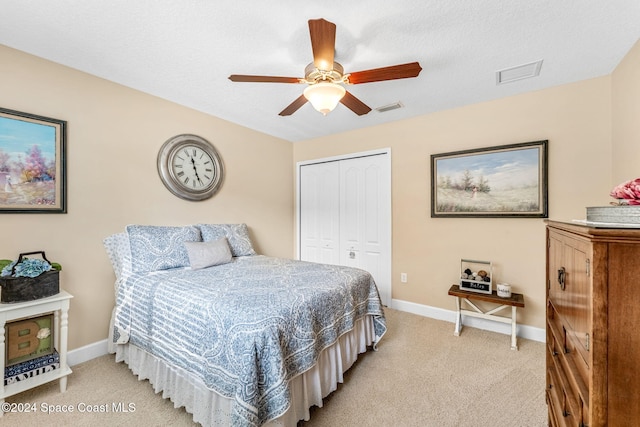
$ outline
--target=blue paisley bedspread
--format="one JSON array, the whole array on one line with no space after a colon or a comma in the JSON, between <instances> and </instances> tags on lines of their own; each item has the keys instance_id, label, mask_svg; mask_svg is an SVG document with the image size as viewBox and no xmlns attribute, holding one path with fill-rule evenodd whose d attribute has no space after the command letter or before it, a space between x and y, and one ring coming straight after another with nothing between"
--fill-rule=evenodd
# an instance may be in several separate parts
<instances>
[{"instance_id":1,"label":"blue paisley bedspread","mask_svg":"<svg viewBox=\"0 0 640 427\"><path fill-rule=\"evenodd\" d=\"M232 425L260 425L283 414L291 404L287 381L311 368L322 350L335 343L340 336L354 328L355 321L367 315L373 315L376 343L386 331L384 313L374 280L368 272L354 268L259 256L235 257L233 262L200 270L178 269L132 275L120 285L116 298L114 341L118 343L129 342L160 358L195 374L211 389L232 400Z\"/></svg>"}]
</instances>

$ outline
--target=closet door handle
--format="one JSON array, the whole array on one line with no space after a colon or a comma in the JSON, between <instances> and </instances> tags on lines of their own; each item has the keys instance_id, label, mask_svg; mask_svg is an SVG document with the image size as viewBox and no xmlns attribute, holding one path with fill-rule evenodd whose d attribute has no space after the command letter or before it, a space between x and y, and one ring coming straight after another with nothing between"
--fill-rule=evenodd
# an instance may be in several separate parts
<instances>
[{"instance_id":1,"label":"closet door handle","mask_svg":"<svg viewBox=\"0 0 640 427\"><path fill-rule=\"evenodd\" d=\"M558 271L558 279L557 279L560 286L561 290L565 291L565 283L566 275L566 271L564 267L561 267Z\"/></svg>"}]
</instances>

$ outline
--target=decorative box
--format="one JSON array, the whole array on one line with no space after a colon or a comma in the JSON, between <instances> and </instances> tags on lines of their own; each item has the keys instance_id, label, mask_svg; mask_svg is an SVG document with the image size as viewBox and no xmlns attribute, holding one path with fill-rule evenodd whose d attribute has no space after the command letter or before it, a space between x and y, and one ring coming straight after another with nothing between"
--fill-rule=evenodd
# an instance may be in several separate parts
<instances>
[{"instance_id":1,"label":"decorative box","mask_svg":"<svg viewBox=\"0 0 640 427\"><path fill-rule=\"evenodd\" d=\"M48 271L34 278L26 277L0 277L0 302L5 303L14 303L34 300L54 295L59 293L59 271Z\"/></svg>"},{"instance_id":2,"label":"decorative box","mask_svg":"<svg viewBox=\"0 0 640 427\"><path fill-rule=\"evenodd\" d=\"M619 206L589 207L586 208L587 212L587 216L586 220L590 222L596 222L618 224L640 224L640 206L636 205L633 206L625 205Z\"/></svg>"},{"instance_id":3,"label":"decorative box","mask_svg":"<svg viewBox=\"0 0 640 427\"><path fill-rule=\"evenodd\" d=\"M51 296L59 293L59 270L49 270L35 277L24 277L0 276L0 303L14 303L34 300ZM35 251L37 252L20 253L17 263L21 263L25 255L41 254L43 260L50 264L45 255L44 251Z\"/></svg>"},{"instance_id":4,"label":"decorative box","mask_svg":"<svg viewBox=\"0 0 640 427\"><path fill-rule=\"evenodd\" d=\"M9 322L5 324L5 366L7 366L49 355L55 353L53 336L54 326L54 315L52 313L36 317Z\"/></svg>"},{"instance_id":5,"label":"decorative box","mask_svg":"<svg viewBox=\"0 0 640 427\"><path fill-rule=\"evenodd\" d=\"M493 276L492 271L492 263L489 261L484 261L461 259L460 278L460 284L459 288L462 290L488 294L492 294L492 280Z\"/></svg>"},{"instance_id":6,"label":"decorative box","mask_svg":"<svg viewBox=\"0 0 640 427\"><path fill-rule=\"evenodd\" d=\"M60 360L58 352L55 352L49 355L43 356L27 361L16 364L5 368L4 379L4 385L15 383L52 370L60 368Z\"/></svg>"}]
</instances>

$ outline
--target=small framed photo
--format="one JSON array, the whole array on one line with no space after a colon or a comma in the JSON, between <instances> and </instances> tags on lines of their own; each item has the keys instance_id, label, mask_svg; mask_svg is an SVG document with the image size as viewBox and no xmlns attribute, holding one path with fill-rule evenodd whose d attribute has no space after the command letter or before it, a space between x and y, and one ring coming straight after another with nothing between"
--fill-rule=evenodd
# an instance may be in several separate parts
<instances>
[{"instance_id":1,"label":"small framed photo","mask_svg":"<svg viewBox=\"0 0 640 427\"><path fill-rule=\"evenodd\" d=\"M431 217L505 217L548 218L548 197L547 140L539 141L468 150L431 155Z\"/></svg>"},{"instance_id":2,"label":"small framed photo","mask_svg":"<svg viewBox=\"0 0 640 427\"><path fill-rule=\"evenodd\" d=\"M66 213L66 121L0 108L0 213Z\"/></svg>"}]
</instances>

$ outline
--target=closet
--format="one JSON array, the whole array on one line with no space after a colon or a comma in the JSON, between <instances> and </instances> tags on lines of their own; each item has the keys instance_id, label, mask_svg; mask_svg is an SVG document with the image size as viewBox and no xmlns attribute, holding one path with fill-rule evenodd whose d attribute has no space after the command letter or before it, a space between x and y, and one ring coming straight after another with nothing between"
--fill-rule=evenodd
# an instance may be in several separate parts
<instances>
[{"instance_id":1,"label":"closet","mask_svg":"<svg viewBox=\"0 0 640 427\"><path fill-rule=\"evenodd\" d=\"M369 271L375 279L383 304L390 305L391 301L391 187L390 154L388 150L382 152L364 153L345 158L328 159L298 164L299 242L299 256L301 260L357 267Z\"/></svg>"}]
</instances>

